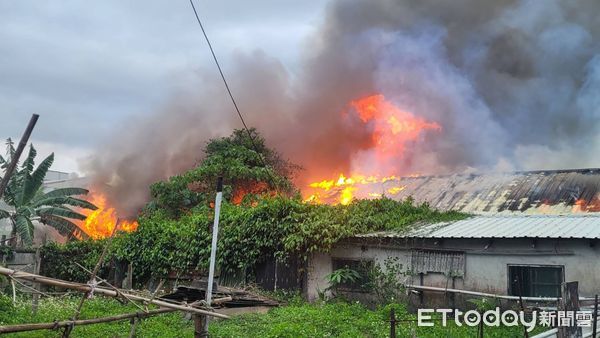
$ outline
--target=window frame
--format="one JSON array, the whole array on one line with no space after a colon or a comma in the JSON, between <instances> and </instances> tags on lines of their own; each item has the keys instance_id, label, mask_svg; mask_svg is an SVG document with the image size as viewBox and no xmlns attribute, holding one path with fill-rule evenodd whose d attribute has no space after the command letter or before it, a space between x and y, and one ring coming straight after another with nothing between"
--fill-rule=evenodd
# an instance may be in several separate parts
<instances>
[{"instance_id":1,"label":"window frame","mask_svg":"<svg viewBox=\"0 0 600 338\"><path fill-rule=\"evenodd\" d=\"M467 266L466 264L467 256L466 251L456 250L434 249L428 248L425 249L421 248L414 248L410 250L410 266L411 272L415 275L422 273L424 274L435 273L464 278L467 272L466 270ZM453 259L459 258L461 263L457 270L439 271L435 271L430 269L419 271L420 269L416 268L419 262L415 262L415 259L427 257L429 260L433 255L443 255L454 256ZM430 264L423 264L424 267Z\"/></svg>"},{"instance_id":2,"label":"window frame","mask_svg":"<svg viewBox=\"0 0 600 338\"><path fill-rule=\"evenodd\" d=\"M359 258L337 257L331 257L330 261L331 265L331 273L337 270L334 265L334 261L344 261L353 262L361 264L362 263L369 264L371 268L374 267L375 261L373 258ZM365 293L369 293L370 291L368 288L359 286L355 287L349 286L344 286L340 285L337 290L344 292ZM361 276L362 278L368 281L371 276ZM356 271L360 274L362 272Z\"/></svg>"},{"instance_id":3,"label":"window frame","mask_svg":"<svg viewBox=\"0 0 600 338\"><path fill-rule=\"evenodd\" d=\"M531 281L532 286L535 285L549 286L550 285L558 285L558 296L557 298L562 296L562 287L561 287L565 280L565 265L540 264L507 264L507 289L508 295L519 296L515 289L513 290L511 278L511 267L530 268L551 268L560 269L560 280L558 284L550 283L539 283ZM540 297L540 296L531 296L523 295L523 297ZM554 297L542 296L543 297L553 298Z\"/></svg>"}]
</instances>

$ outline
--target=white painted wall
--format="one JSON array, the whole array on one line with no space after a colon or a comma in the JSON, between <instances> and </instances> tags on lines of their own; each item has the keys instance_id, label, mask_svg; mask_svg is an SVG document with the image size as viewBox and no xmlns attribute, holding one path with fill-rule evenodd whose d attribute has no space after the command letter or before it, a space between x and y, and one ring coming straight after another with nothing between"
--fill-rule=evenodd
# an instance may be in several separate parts
<instances>
[{"instance_id":1,"label":"white painted wall","mask_svg":"<svg viewBox=\"0 0 600 338\"><path fill-rule=\"evenodd\" d=\"M324 276L332 272L331 265L332 257L358 259L371 259L380 264L388 257L397 257L406 267L410 267L411 248L445 249L465 251L466 271L464 278L457 278L455 288L500 294L508 294L508 264L537 265L564 265L565 281L579 281L580 296L592 296L600 292L600 241L592 248L589 240L569 239L539 239L536 243L528 239L503 239L494 240L489 248L485 249L490 240L483 239L457 240L445 240L437 246L433 241L423 241L389 240L376 243L371 239L369 244L366 240L359 242L346 241L335 246L330 253L319 253L312 256L309 262L307 280L307 295L310 301L318 297L317 289L323 290L328 286ZM451 287L451 280L441 273L429 273L424 276L424 286ZM419 284L419 276L409 276L406 283Z\"/></svg>"}]
</instances>

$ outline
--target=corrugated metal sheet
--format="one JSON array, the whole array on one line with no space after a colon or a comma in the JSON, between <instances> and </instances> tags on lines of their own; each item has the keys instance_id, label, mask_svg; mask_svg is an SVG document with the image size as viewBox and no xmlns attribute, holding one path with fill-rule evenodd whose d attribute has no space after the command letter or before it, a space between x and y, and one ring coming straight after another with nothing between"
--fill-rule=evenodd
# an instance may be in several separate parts
<instances>
[{"instance_id":1,"label":"corrugated metal sheet","mask_svg":"<svg viewBox=\"0 0 600 338\"><path fill-rule=\"evenodd\" d=\"M494 173L478 175L461 175L404 177L369 186L365 191L382 191L389 197L399 200L411 197L418 203L427 202L432 207L442 210L454 210L478 214L517 213L536 214L562 214L600 212L600 169L579 169L575 170L542 171L507 173ZM389 192L391 187L396 188L393 195Z\"/></svg>"},{"instance_id":2,"label":"corrugated metal sheet","mask_svg":"<svg viewBox=\"0 0 600 338\"><path fill-rule=\"evenodd\" d=\"M394 232L382 232L359 235L355 237L425 238L555 238L600 239L600 216L556 216L526 215L524 216L478 216L459 221L416 226L412 229L404 233Z\"/></svg>"}]
</instances>

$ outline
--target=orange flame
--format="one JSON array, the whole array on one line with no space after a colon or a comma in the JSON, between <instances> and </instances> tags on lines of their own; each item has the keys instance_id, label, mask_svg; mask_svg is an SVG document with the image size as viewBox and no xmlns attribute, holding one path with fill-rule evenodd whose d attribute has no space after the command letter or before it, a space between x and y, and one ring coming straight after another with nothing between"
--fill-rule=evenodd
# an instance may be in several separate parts
<instances>
[{"instance_id":1,"label":"orange flame","mask_svg":"<svg viewBox=\"0 0 600 338\"><path fill-rule=\"evenodd\" d=\"M401 158L404 154L405 147L412 142L417 141L422 133L427 130L441 131L441 127L438 123L429 121L401 109L385 99L384 95L378 94L352 101L350 105L356 112L360 120L372 130L371 134L372 146L375 156L375 167L380 168L385 167L389 168L390 159ZM309 184L305 192L309 194L305 201L315 203L321 202L347 204L358 194L366 198L400 194L404 186L385 187L385 183L389 181L397 181L400 177L394 175L385 177L373 174L367 175L355 173L346 177L342 172L337 179L330 179L320 180ZM420 174L412 174L408 177L418 177ZM390 174L383 172L377 174Z\"/></svg>"},{"instance_id":2,"label":"orange flame","mask_svg":"<svg viewBox=\"0 0 600 338\"><path fill-rule=\"evenodd\" d=\"M396 156L402 154L406 143L417 140L422 132L429 129L439 131L441 130L441 126L437 123L433 122L429 122L422 118L416 116L409 112L404 111L385 99L383 95L377 94L357 100L351 102L351 106L356 109L360 119L365 123L373 123L373 128L372 139L377 151L380 156Z\"/></svg>"},{"instance_id":3,"label":"orange flame","mask_svg":"<svg viewBox=\"0 0 600 338\"><path fill-rule=\"evenodd\" d=\"M237 185L236 189L233 192L231 199L231 203L236 205L240 205L244 200L247 195L263 195L276 196L277 191L273 190L269 187L267 183L263 182L249 182L242 185ZM251 202L251 205L255 204L255 202Z\"/></svg>"},{"instance_id":4,"label":"orange flame","mask_svg":"<svg viewBox=\"0 0 600 338\"><path fill-rule=\"evenodd\" d=\"M575 201L574 206L573 204L572 211L573 213L588 212L599 212L600 210L600 194L599 194L595 197L588 201L588 200L581 198Z\"/></svg>"},{"instance_id":5,"label":"orange flame","mask_svg":"<svg viewBox=\"0 0 600 338\"><path fill-rule=\"evenodd\" d=\"M387 192L392 195L396 195L397 194L406 188L403 186L396 186L398 187L393 187L388 189Z\"/></svg>"},{"instance_id":6,"label":"orange flame","mask_svg":"<svg viewBox=\"0 0 600 338\"><path fill-rule=\"evenodd\" d=\"M342 172L336 180L326 180L309 184L310 187L317 191L305 198L305 202L318 203L327 202L325 203L348 205L354 198L355 192L363 189L367 187L374 188L381 188L386 182L398 180L400 178L395 176L380 177L376 176L352 175L347 178ZM385 193L372 191L364 193L365 197L378 198L386 194L391 195L397 194L405 188L404 186L395 186L387 189Z\"/></svg>"},{"instance_id":7,"label":"orange flame","mask_svg":"<svg viewBox=\"0 0 600 338\"><path fill-rule=\"evenodd\" d=\"M98 209L94 211L86 210L82 212L88 217L79 223L78 225L83 232L93 239L98 239L110 237L116 225L118 218L116 210L108 205L106 197L103 194L95 192L90 192L88 199L89 201L98 207ZM122 231L131 232L136 230L138 226L137 221L132 221L120 220L118 230Z\"/></svg>"}]
</instances>

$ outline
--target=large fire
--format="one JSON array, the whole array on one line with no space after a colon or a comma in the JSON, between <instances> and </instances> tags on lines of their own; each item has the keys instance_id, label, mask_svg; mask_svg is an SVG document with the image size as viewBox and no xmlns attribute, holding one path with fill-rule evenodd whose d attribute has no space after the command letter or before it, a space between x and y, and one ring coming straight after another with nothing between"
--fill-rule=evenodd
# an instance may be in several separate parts
<instances>
[{"instance_id":1,"label":"large fire","mask_svg":"<svg viewBox=\"0 0 600 338\"><path fill-rule=\"evenodd\" d=\"M385 99L384 95L378 94L352 101L350 105L353 110L349 114L356 113L361 122L370 128L372 144L371 149L374 156L370 157L370 161L376 161L375 166L369 163L370 168L391 167L387 161L402 158L407 145L418 140L422 133L427 130L440 131L441 127L438 123L429 121L401 109ZM364 174L359 170L350 175L340 174L337 179L324 179L311 183L305 191L308 196L307 201L319 203L334 203L349 204L359 191L361 197L379 197L383 195L390 196L396 195L403 190L404 186L390 186L399 178L393 175L389 176L380 176L379 173ZM378 191L369 191L374 189Z\"/></svg>"},{"instance_id":2,"label":"large fire","mask_svg":"<svg viewBox=\"0 0 600 338\"><path fill-rule=\"evenodd\" d=\"M118 220L119 224L117 230L130 232L136 230L138 226L138 222L123 220L118 218L116 210L108 204L106 197L102 194L97 192L91 192L88 196L89 201L98 207L98 209L93 211L87 210L82 212L87 216L86 220L80 222L78 225L83 232L93 239L99 239L111 236Z\"/></svg>"},{"instance_id":3,"label":"large fire","mask_svg":"<svg viewBox=\"0 0 600 338\"><path fill-rule=\"evenodd\" d=\"M339 203L345 205L349 204L353 200L356 190L363 190L364 187L372 187L376 186L383 187L383 192L366 192L366 197L380 197L383 195L389 196L397 194L405 188L402 186L388 186L388 183L393 183L399 178L395 176L381 177L375 176L353 175L345 178L344 174L340 174L337 180L325 180L318 182L311 183L309 186L311 190L316 192L310 195L306 200L307 202L324 203Z\"/></svg>"},{"instance_id":4,"label":"large fire","mask_svg":"<svg viewBox=\"0 0 600 338\"><path fill-rule=\"evenodd\" d=\"M385 99L383 95L378 94L351 101L349 114L355 114L358 119L371 132L371 143L370 150L374 156L369 157L369 161L375 161L375 165L369 164L370 168L390 168L389 161L401 158L404 154L406 146L418 140L426 130L440 131L441 127L438 123L429 121L401 109ZM333 173L337 178L320 179L310 184L304 191L307 201L316 203L349 204L355 197L370 198L385 196L393 196L401 192L405 188L397 183L399 177L383 172L365 173L369 170L361 170L359 164L350 175ZM94 211L82 211L88 218L78 224L82 231L92 238L96 239L110 237L119 219L115 208L110 206L105 196L97 192L91 192L88 200L99 208ZM233 202L238 205L247 193L261 191L265 187L257 185L249 187L243 187L234 192ZM119 230L131 232L137 229L138 223L134 221L119 220ZM395 173L401 172L397 168L393 168Z\"/></svg>"},{"instance_id":5,"label":"large fire","mask_svg":"<svg viewBox=\"0 0 600 338\"><path fill-rule=\"evenodd\" d=\"M386 100L383 95L379 94L352 101L351 105L356 111L361 121L366 124L370 123L373 127L372 138L376 152L379 156L386 157L399 157L404 153L405 147L408 142L417 140L423 131L430 129L440 131L442 126L434 122L430 122L411 113L400 109L392 103Z\"/></svg>"}]
</instances>

